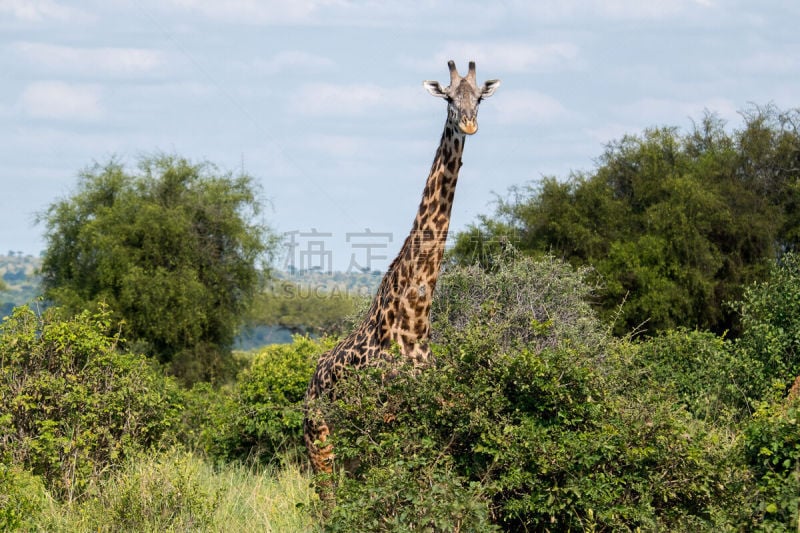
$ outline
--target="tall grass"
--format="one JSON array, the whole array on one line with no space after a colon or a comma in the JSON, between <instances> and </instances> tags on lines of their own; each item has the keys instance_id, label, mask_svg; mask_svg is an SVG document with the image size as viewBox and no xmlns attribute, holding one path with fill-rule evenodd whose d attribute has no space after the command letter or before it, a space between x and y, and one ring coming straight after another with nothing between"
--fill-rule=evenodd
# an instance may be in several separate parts
<instances>
[{"instance_id":1,"label":"tall grass","mask_svg":"<svg viewBox=\"0 0 800 533\"><path fill-rule=\"evenodd\" d=\"M294 464L257 469L235 464L214 467L197 454L177 449L127 460L121 468L95 487L88 499L78 504L68 505L49 500L35 526L42 531L73 532L149 532L182 531L236 532L243 531L294 532L315 531L315 502L309 476Z\"/></svg>"}]
</instances>

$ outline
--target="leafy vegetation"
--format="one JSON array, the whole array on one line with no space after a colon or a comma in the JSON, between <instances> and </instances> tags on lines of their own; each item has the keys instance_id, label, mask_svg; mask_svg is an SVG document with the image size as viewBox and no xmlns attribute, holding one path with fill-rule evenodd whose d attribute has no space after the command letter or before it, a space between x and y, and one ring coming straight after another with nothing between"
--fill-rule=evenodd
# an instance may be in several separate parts
<instances>
[{"instance_id":1,"label":"leafy vegetation","mask_svg":"<svg viewBox=\"0 0 800 533\"><path fill-rule=\"evenodd\" d=\"M552 258L536 260L521 255L494 259L492 272L476 267L453 267L442 275L435 304L436 366L421 372L402 372L386 383L379 368L357 373L340 382L340 400L328 406L340 463L351 473L338 477L336 509L325 523L317 515L318 504L297 464L305 464L301 446L302 396L317 354L336 342L297 336L291 345L272 346L241 359L242 369L234 385L218 388L206 383L184 390L162 376L143 357L121 353L107 313L64 318L51 310L40 319L24 307L3 323L0 351L3 355L3 426L0 515L6 527L87 531L108 528L121 531L266 529L403 531L411 524L431 531L614 530L670 531L793 530L797 522L800 452L797 393L787 394L789 364L763 389L761 362L792 359L766 357L757 346L791 347L791 343L763 343L778 331L763 325L795 317L785 313L763 314L758 305L771 293L794 294L800 281L791 253L765 281L749 288L739 306L746 329L737 341L694 330L674 330L651 338L615 339L587 302L594 290L585 280L589 273Z\"/></svg>"},{"instance_id":2,"label":"leafy vegetation","mask_svg":"<svg viewBox=\"0 0 800 533\"><path fill-rule=\"evenodd\" d=\"M791 384L800 373L800 282L800 254L792 252L784 255L780 262L773 265L769 278L745 288L743 300L738 305L744 330L737 342L738 353L742 357L755 361L758 365L752 372L753 386L757 388L756 396L764 396L772 388L781 395L785 394Z\"/></svg>"},{"instance_id":3,"label":"leafy vegetation","mask_svg":"<svg viewBox=\"0 0 800 533\"><path fill-rule=\"evenodd\" d=\"M217 173L209 164L194 164L175 156L160 155L140 159L138 173L129 173L116 160L87 169L81 174L77 190L72 196L54 203L42 217L46 227L47 246L42 263L43 284L46 297L74 312L106 303L116 319L125 321L126 333L139 351L155 357L187 382L223 378L230 370L230 346L260 282L259 260L274 247L268 229L258 219L260 204L251 177Z\"/></svg>"},{"instance_id":4,"label":"leafy vegetation","mask_svg":"<svg viewBox=\"0 0 800 533\"><path fill-rule=\"evenodd\" d=\"M230 399L229 405L215 414L213 423L204 441L204 445L211 456L220 459L268 463L282 456L296 456L297 452L303 445L303 400L308 383L315 369L317 357L336 343L330 338L314 341L307 337L295 336L292 344L273 345L263 348L254 355L248 367L240 373Z\"/></svg>"},{"instance_id":5,"label":"leafy vegetation","mask_svg":"<svg viewBox=\"0 0 800 533\"><path fill-rule=\"evenodd\" d=\"M33 530L45 506L46 494L41 479L19 465L8 464L4 461L0 466L0 531Z\"/></svg>"},{"instance_id":6,"label":"leafy vegetation","mask_svg":"<svg viewBox=\"0 0 800 533\"><path fill-rule=\"evenodd\" d=\"M69 501L80 498L90 484L96 481L119 459L156 442L178 416L177 387L149 363L144 356L117 351L120 336L113 332L109 314L102 310L97 314L85 312L67 320L59 319L55 309L38 318L28 307L20 307L0 327L0 435L0 456L5 464L22 466L43 480L47 488L55 497Z\"/></svg>"},{"instance_id":7,"label":"leafy vegetation","mask_svg":"<svg viewBox=\"0 0 800 533\"><path fill-rule=\"evenodd\" d=\"M336 428L336 455L357 465L353 476L340 479L330 530L351 530L364 523L371 530L398 531L411 522L436 531L458 530L468 524L471 530L659 530L680 531L717 530L740 523L747 470L727 467L736 450L725 428L705 423L683 407L677 394L647 393L649 386L629 387L628 370L637 363L638 353L629 343L619 343L607 336L586 305L574 302L589 293L580 273L553 259L538 262L522 259L513 262L495 261L496 270L489 275L477 268L455 268L442 277L444 290L437 304L440 341L435 367L418 375L410 371L385 384L379 371L357 372L358 379L343 380L340 400L329 406L328 418ZM526 333L519 335L522 316L527 317ZM452 308L461 314L453 324Z\"/></svg>"},{"instance_id":8,"label":"leafy vegetation","mask_svg":"<svg viewBox=\"0 0 800 533\"><path fill-rule=\"evenodd\" d=\"M363 280L347 277L310 298L303 291L323 281L279 280L251 306L258 284L250 269L257 255L270 249L269 233L252 220L254 196L249 180L216 175L207 167L168 157L145 158L139 175L129 175L115 162L85 172L76 195L54 205L45 217L50 245L44 258L47 293L68 306L40 312L20 306L0 322L0 529L62 531L409 531L797 531L800 520L800 257L797 253L797 115L768 108L745 114L746 128L729 135L712 115L687 136L670 129L652 130L611 145L597 170L564 184L549 179L529 197L501 203L498 219L487 218L460 238L454 256L467 264L451 263L439 279L433 307L433 367L387 374L382 367L353 372L338 383L337 401L324 403L337 452L336 507L325 517L308 473L301 439L303 394L319 354L337 342L333 326L362 303L328 289ZM228 352L234 325L276 322L302 333L289 342L246 353ZM231 252L207 233L209 241L180 231L197 226L239 230L263 242ZM0 265L12 291L31 275L18 252ZM220 301L204 282L223 279L225 264L242 284ZM128 305L134 288L143 305ZM232 379L203 381L226 372ZM648 336L637 327L647 317ZM214 267L204 260L230 260Z\"/></svg>"},{"instance_id":9,"label":"leafy vegetation","mask_svg":"<svg viewBox=\"0 0 800 533\"><path fill-rule=\"evenodd\" d=\"M752 510L754 518L762 524L765 531L790 531L800 526L800 412L800 399L795 395L784 402L764 403L756 413L752 422L745 430L744 453L756 480L757 493L756 504Z\"/></svg>"},{"instance_id":10,"label":"leafy vegetation","mask_svg":"<svg viewBox=\"0 0 800 533\"><path fill-rule=\"evenodd\" d=\"M708 329L720 334L727 330L739 331L736 316L726 303L740 298L742 287L765 277L770 262L786 251L797 249L800 223L798 218L800 151L800 112L765 107L744 112L745 123L742 129L728 134L721 120L709 114L686 135L673 128L657 128L610 143L593 171L572 175L567 181L547 177L541 183L513 189L509 200L500 200L494 217L485 217L458 237L453 256L466 265L480 259L484 264L509 240L522 250L535 255L552 253L574 264L591 266L602 289L598 294L598 307L603 318L612 321L623 302L621 319L615 322L616 333L623 335L642 326L652 333L681 326Z\"/></svg>"}]
</instances>

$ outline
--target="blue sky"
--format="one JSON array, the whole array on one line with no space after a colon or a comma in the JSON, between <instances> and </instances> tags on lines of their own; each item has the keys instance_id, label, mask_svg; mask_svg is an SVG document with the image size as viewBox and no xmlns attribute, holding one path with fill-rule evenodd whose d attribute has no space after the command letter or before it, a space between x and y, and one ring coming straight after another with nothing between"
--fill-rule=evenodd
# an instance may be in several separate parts
<instances>
[{"instance_id":1,"label":"blue sky","mask_svg":"<svg viewBox=\"0 0 800 533\"><path fill-rule=\"evenodd\" d=\"M707 110L717 113L733 130L742 124L738 112L753 104L800 107L800 3L793 1L657 0L578 1L574 0L520 1L239 0L0 0L0 249L37 254L43 249L42 227L34 224L35 214L73 190L79 170L115 155L133 166L138 157L162 150L238 172L242 167L258 181L268 202L265 219L276 231L293 235L296 246L279 252L277 263L313 261L342 271L353 265L385 269L411 226L446 115L444 102L428 95L420 83L427 78L448 82L447 59L454 59L463 72L469 59L477 62L477 79L501 78L503 86L480 107L480 131L467 142L450 229L461 230L481 213L492 213L495 194L504 195L510 186L591 169L606 143L651 126L673 125L685 130Z\"/></svg>"}]
</instances>

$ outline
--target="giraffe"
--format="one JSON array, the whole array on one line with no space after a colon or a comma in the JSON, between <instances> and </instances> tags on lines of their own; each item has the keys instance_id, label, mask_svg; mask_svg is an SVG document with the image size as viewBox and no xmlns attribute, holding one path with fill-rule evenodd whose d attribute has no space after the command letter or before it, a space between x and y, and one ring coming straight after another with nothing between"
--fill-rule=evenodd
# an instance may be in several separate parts
<instances>
[{"instance_id":1,"label":"giraffe","mask_svg":"<svg viewBox=\"0 0 800 533\"><path fill-rule=\"evenodd\" d=\"M332 430L312 403L325 395L335 395L334 386L347 368L355 369L391 360L390 351L394 348L417 369L427 365L431 357L428 341L430 330L430 311L433 294L442 261L465 138L477 132L477 110L482 99L491 96L500 84L500 80L489 80L481 87L476 85L475 63L470 61L467 76L460 77L453 60L448 62L451 84L444 89L438 81L424 81L423 85L431 95L445 99L448 105L448 115L411 232L385 274L368 311L360 325L331 350L321 355L306 393L304 429L304 438L314 473L332 473L334 460L333 445L326 442Z\"/></svg>"}]
</instances>

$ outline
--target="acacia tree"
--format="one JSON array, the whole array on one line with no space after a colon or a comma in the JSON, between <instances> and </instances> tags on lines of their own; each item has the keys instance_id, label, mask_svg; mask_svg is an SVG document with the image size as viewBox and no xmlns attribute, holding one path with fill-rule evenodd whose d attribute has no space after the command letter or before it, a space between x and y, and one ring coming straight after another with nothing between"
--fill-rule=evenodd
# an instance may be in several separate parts
<instances>
[{"instance_id":1,"label":"acacia tree","mask_svg":"<svg viewBox=\"0 0 800 533\"><path fill-rule=\"evenodd\" d=\"M259 198L251 176L221 173L209 163L195 164L172 154L140 158L137 172L129 172L115 158L82 171L75 193L52 204L39 218L46 225L46 246L42 266L43 286L47 299L74 312L104 302L125 325L125 335L141 350L147 351L188 382L218 378L224 374L234 336L260 283L263 261L275 246L274 234L261 222Z\"/></svg>"}]
</instances>

